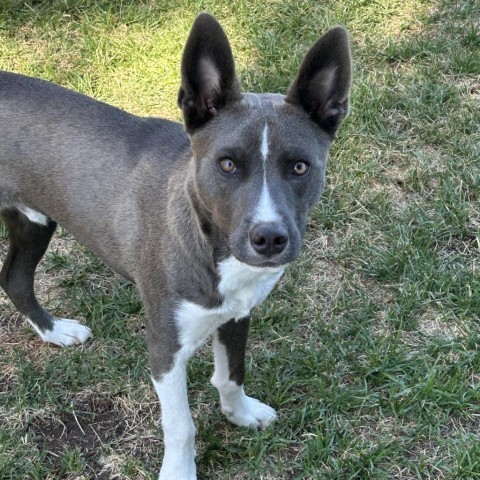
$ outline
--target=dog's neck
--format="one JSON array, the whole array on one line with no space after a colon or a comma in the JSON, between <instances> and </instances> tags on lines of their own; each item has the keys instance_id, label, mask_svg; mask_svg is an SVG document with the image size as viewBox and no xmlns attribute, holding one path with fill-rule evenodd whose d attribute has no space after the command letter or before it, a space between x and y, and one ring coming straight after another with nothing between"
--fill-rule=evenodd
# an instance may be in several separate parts
<instances>
[{"instance_id":1,"label":"dog's neck","mask_svg":"<svg viewBox=\"0 0 480 480\"><path fill-rule=\"evenodd\" d=\"M168 244L164 246L165 255L173 261L166 260L167 269L171 265L177 270L171 272L169 280L176 279L176 289L183 289L184 297L209 308L218 306L224 300L218 290L219 279L218 264L230 256L227 235L221 232L212 220L210 213L205 210L196 191L194 166L192 161L173 178L169 184L170 199L167 205L167 218ZM184 271L178 270L178 265L183 265ZM194 297L190 298L189 291L194 292ZM190 281L195 288L189 288Z\"/></svg>"}]
</instances>

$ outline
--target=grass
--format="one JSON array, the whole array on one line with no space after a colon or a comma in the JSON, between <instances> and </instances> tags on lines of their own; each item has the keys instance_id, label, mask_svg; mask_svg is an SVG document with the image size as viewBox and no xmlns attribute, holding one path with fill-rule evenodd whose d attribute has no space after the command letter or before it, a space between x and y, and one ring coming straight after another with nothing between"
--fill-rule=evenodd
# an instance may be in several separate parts
<instances>
[{"instance_id":1,"label":"grass","mask_svg":"<svg viewBox=\"0 0 480 480\"><path fill-rule=\"evenodd\" d=\"M304 252L266 302L254 312L246 388L278 409L280 420L265 431L253 432L231 426L221 417L215 392L207 383L212 370L212 355L207 345L189 364L190 400L198 431L197 458L199 479L480 479L480 170L477 162L480 157L480 6L475 0L297 1L182 1L4 0L0 6L0 68L48 79L137 113L181 119L176 103L181 50L195 14L206 9L216 15L229 33L245 90L285 91L307 47L329 26L340 23L350 30L355 68L351 114L339 136L330 159L327 188L310 221ZM107 269L62 230L56 236L39 270L36 287L43 304L56 314L83 319L93 328L95 339L83 347L62 350L43 345L1 292L0 306L0 479L156 478L162 455L159 409L148 375L141 304L134 288ZM7 248L6 229L0 224L0 251Z\"/></svg>"}]
</instances>

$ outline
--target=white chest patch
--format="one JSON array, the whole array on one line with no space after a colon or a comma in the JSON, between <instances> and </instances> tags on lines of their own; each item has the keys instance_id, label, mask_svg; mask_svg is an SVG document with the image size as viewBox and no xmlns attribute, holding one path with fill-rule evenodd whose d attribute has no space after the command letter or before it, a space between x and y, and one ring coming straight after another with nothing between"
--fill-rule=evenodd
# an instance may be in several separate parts
<instances>
[{"instance_id":1,"label":"white chest patch","mask_svg":"<svg viewBox=\"0 0 480 480\"><path fill-rule=\"evenodd\" d=\"M179 336L181 347L196 349L221 325L232 319L238 320L247 316L252 308L263 302L283 273L284 267L267 268L253 267L239 261L232 256L220 262L218 267L220 276L218 290L224 297L224 301L219 307L208 309L189 301L183 300L176 313L176 320L179 330Z\"/></svg>"}]
</instances>

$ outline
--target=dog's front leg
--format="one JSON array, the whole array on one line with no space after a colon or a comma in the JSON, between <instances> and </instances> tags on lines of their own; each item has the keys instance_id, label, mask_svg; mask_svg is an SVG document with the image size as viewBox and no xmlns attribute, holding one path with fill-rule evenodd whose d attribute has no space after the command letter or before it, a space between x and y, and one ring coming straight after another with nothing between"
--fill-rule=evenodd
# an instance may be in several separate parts
<instances>
[{"instance_id":1,"label":"dog's front leg","mask_svg":"<svg viewBox=\"0 0 480 480\"><path fill-rule=\"evenodd\" d=\"M186 371L187 358L180 350L175 356L172 368L158 379L153 378L154 387L161 403L162 417L162 424L164 436L164 457L160 473L159 480L195 480L196 476L194 440L195 442L195 429L189 407L187 394Z\"/></svg>"},{"instance_id":2,"label":"dog's front leg","mask_svg":"<svg viewBox=\"0 0 480 480\"><path fill-rule=\"evenodd\" d=\"M195 451L195 429L188 403L186 369L191 352L184 348L179 348L175 340L175 332L166 331L150 320L147 330L147 338L153 383L161 405L161 416L164 438L164 457L160 473L159 480L196 480Z\"/></svg>"},{"instance_id":3,"label":"dog's front leg","mask_svg":"<svg viewBox=\"0 0 480 480\"><path fill-rule=\"evenodd\" d=\"M268 425L277 418L275 410L269 406L252 397L246 395L243 387L245 375L244 361L250 320L246 318L238 321L232 320L218 328L213 337L213 345L215 360L215 370L211 380L212 385L219 390L222 411L231 422L239 426L254 428L261 428Z\"/></svg>"}]
</instances>

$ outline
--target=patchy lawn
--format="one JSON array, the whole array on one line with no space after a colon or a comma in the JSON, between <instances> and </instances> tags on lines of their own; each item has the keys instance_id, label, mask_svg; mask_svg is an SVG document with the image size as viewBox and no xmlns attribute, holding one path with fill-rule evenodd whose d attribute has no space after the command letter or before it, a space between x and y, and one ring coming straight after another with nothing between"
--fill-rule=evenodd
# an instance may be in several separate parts
<instances>
[{"instance_id":1,"label":"patchy lawn","mask_svg":"<svg viewBox=\"0 0 480 480\"><path fill-rule=\"evenodd\" d=\"M258 1L53 0L49 2L5 0L0 5L0 68L44 78L85 93L135 113L181 119L176 103L180 57L188 30L197 12L208 10L216 15L229 32L244 90L284 92L309 45L329 26L341 23L350 31L355 65L351 115L340 132L329 163L327 190L311 218L304 252L263 306L254 311L246 389L279 410L279 422L264 431L254 432L232 426L221 416L217 394L209 384L213 361L208 345L193 358L189 366L190 400L198 432L197 457L199 479L480 479L480 133L480 4L475 0L299 1L284 0ZM158 402L150 384L143 329L143 314L135 288L110 271L60 229L37 273L37 291L42 303L55 314L83 319L92 327L95 339L84 346L64 350L43 344L0 292L0 479L156 479L163 451ZM0 256L3 260L8 243L4 226L0 225Z\"/></svg>"}]
</instances>

